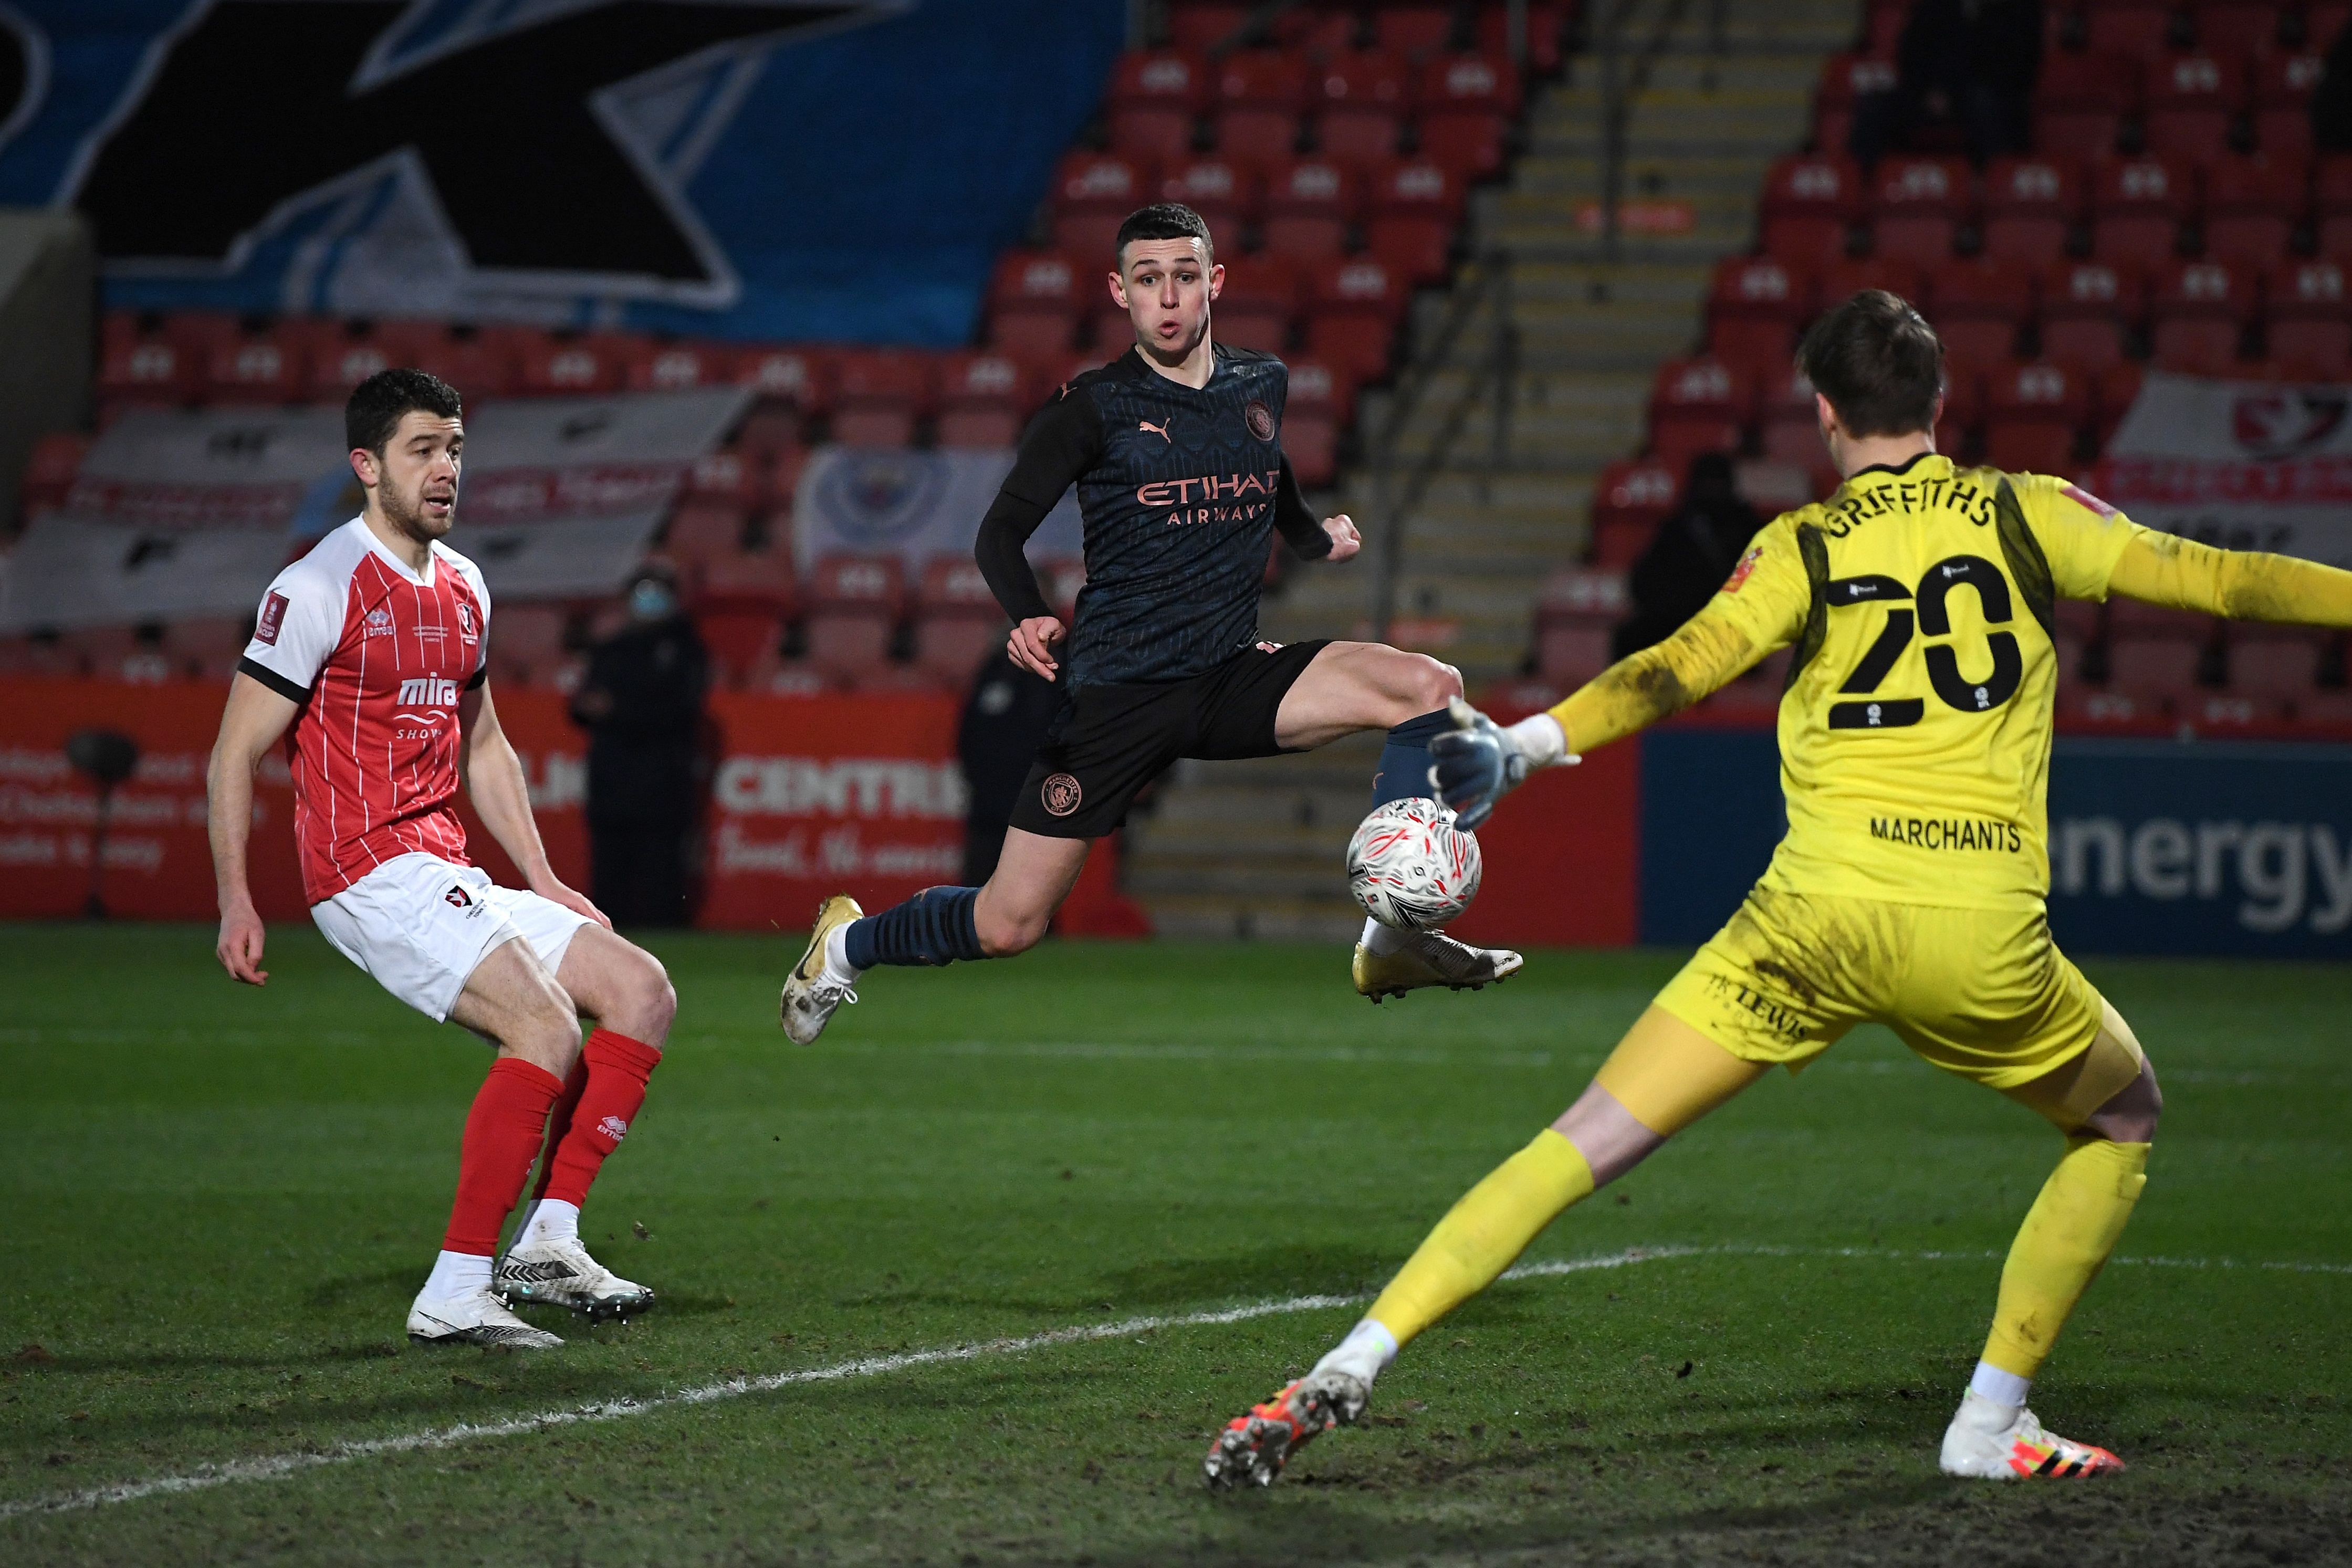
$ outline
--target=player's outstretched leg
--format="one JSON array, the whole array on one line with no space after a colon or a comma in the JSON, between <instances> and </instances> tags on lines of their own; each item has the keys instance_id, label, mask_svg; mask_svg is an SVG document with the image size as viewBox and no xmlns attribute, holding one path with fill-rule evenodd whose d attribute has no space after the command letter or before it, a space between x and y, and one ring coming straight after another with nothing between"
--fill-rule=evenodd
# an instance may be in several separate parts
<instances>
[{"instance_id":1,"label":"player's outstretched leg","mask_svg":"<svg viewBox=\"0 0 2352 1568\"><path fill-rule=\"evenodd\" d=\"M1317 746L1368 728L1387 727L1387 738L1373 779L1371 806L1431 795L1429 741L1453 727L1447 702L1463 692L1459 672L1429 657L1377 644L1336 642L1322 649L1284 695L1276 717L1276 740L1288 750ZM1400 931L1368 918L1351 960L1351 977L1357 993L1375 1002L1432 985L1475 990L1507 978L1524 965L1520 953L1477 948L1436 932Z\"/></svg>"},{"instance_id":2,"label":"player's outstretched leg","mask_svg":"<svg viewBox=\"0 0 2352 1568\"><path fill-rule=\"evenodd\" d=\"M592 1256L578 1235L581 1208L605 1159L614 1152L638 1114L675 1016L676 996L659 963L650 954L600 927L583 927L563 954L555 977L580 1010L598 1019L549 1119L545 1157L527 1216L494 1272L494 1286L511 1306L526 1303L562 1307L592 1319L623 1319L649 1309L656 1299L650 1288L619 1277Z\"/></svg>"},{"instance_id":3,"label":"player's outstretched leg","mask_svg":"<svg viewBox=\"0 0 2352 1568\"><path fill-rule=\"evenodd\" d=\"M2146 1184L2145 1169L2162 1104L2157 1079L2122 1018L2109 1006L2093 1048L2044 1079L2010 1092L2069 1131L2067 1150L2029 1211L2003 1268L1992 1329L1976 1372L1943 1440L1938 1463L1947 1474L1983 1479L2084 1479L2121 1471L2125 1463L2111 1451L2048 1434L2026 1405L2032 1381L2074 1307L2112 1253ZM2098 1107L2086 1117L2067 1109L2086 1100ZM2122 1089L2106 1090L2126 1074Z\"/></svg>"},{"instance_id":4,"label":"player's outstretched leg","mask_svg":"<svg viewBox=\"0 0 2352 1568\"><path fill-rule=\"evenodd\" d=\"M1654 1006L1643 1016L1577 1102L1553 1124L1470 1190L1435 1227L1350 1332L1306 1375L1231 1422L1215 1440L1202 1468L1210 1487L1271 1486L1293 1452L1320 1433L1361 1418L1374 1382L1407 1342L1493 1282L1555 1217L1639 1163L1673 1134L1761 1077L1764 1068L1740 1059L1675 1017Z\"/></svg>"},{"instance_id":5,"label":"player's outstretched leg","mask_svg":"<svg viewBox=\"0 0 2352 1568\"><path fill-rule=\"evenodd\" d=\"M866 970L879 965L937 967L955 962L1005 957L1025 951L1042 939L1082 868L1090 840L1050 837L1009 827L996 870L983 888L936 886L870 917L845 895L836 895L822 905L809 947L783 984L781 1007L783 1027L796 1044L813 1043L841 1004L857 1001L855 986Z\"/></svg>"}]
</instances>

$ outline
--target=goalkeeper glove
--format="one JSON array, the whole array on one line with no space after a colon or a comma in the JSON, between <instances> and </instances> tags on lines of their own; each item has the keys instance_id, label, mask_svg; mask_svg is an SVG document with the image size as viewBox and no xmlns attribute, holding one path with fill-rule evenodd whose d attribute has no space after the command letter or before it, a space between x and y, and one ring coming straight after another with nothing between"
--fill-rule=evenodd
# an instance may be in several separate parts
<instances>
[{"instance_id":1,"label":"goalkeeper glove","mask_svg":"<svg viewBox=\"0 0 2352 1568\"><path fill-rule=\"evenodd\" d=\"M1568 752L1565 731L1549 714L1538 714L1505 728L1457 698L1449 700L1449 711L1456 729L1433 738L1428 747L1434 759L1429 781L1440 802L1456 813L1455 826L1464 832L1474 831L1486 821L1499 799L1537 769L1556 764L1574 764L1581 759Z\"/></svg>"}]
</instances>

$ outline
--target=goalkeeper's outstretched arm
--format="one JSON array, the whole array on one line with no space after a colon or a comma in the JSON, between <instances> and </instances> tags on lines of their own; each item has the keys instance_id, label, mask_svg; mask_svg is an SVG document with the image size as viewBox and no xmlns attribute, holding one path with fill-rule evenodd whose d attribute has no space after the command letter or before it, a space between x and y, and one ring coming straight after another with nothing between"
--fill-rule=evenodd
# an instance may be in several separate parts
<instances>
[{"instance_id":1,"label":"goalkeeper's outstretched arm","mask_svg":"<svg viewBox=\"0 0 2352 1568\"><path fill-rule=\"evenodd\" d=\"M2300 559L2266 552L2222 550L2135 525L2133 536L2116 560L2107 583L2109 592L2149 603L2241 620L2337 627L2352 626L2352 573Z\"/></svg>"}]
</instances>

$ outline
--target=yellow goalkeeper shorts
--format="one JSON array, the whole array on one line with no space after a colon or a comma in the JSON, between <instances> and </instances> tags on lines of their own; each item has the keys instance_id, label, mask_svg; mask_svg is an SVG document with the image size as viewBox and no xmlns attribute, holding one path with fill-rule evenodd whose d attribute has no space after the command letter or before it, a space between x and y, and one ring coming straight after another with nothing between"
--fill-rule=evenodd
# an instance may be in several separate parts
<instances>
[{"instance_id":1,"label":"yellow goalkeeper shorts","mask_svg":"<svg viewBox=\"0 0 2352 1568\"><path fill-rule=\"evenodd\" d=\"M1931 1064L2003 1091L2044 1079L2102 1040L2102 1051L2068 1082L2076 1120L2135 1078L2142 1058L2129 1030L2077 968L2058 951L2039 910L1941 908L1759 888L1656 998L1657 1005L1742 1059L1800 1069L1859 1023L1883 1023Z\"/></svg>"}]
</instances>

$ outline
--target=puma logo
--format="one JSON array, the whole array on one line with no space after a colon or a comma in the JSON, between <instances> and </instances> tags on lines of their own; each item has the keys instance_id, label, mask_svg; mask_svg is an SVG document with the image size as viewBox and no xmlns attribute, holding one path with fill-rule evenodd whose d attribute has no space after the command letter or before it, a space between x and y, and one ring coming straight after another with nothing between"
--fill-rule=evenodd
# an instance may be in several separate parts
<instances>
[{"instance_id":1,"label":"puma logo","mask_svg":"<svg viewBox=\"0 0 2352 1568\"><path fill-rule=\"evenodd\" d=\"M1155 425L1148 421L1139 421L1139 431L1153 433L1160 435L1164 441L1172 445L1172 438L1170 435L1166 424Z\"/></svg>"}]
</instances>

